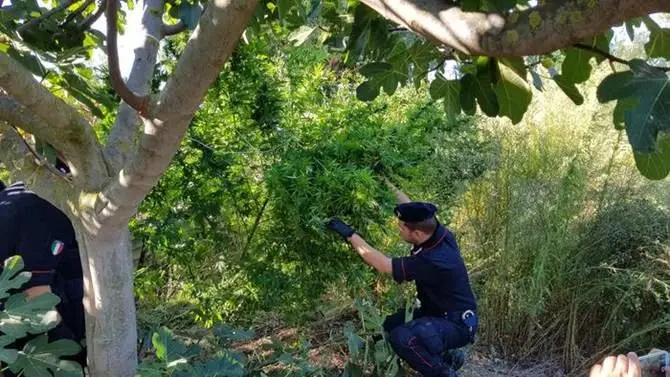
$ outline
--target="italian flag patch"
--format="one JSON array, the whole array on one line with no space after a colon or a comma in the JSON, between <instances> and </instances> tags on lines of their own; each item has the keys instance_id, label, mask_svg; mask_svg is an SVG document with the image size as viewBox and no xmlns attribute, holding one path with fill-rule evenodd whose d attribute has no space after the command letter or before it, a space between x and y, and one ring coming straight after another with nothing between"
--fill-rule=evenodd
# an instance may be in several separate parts
<instances>
[{"instance_id":1,"label":"italian flag patch","mask_svg":"<svg viewBox=\"0 0 670 377\"><path fill-rule=\"evenodd\" d=\"M54 241L53 241L51 245L51 251L54 256L56 256L60 254L64 249L64 243L58 240Z\"/></svg>"}]
</instances>

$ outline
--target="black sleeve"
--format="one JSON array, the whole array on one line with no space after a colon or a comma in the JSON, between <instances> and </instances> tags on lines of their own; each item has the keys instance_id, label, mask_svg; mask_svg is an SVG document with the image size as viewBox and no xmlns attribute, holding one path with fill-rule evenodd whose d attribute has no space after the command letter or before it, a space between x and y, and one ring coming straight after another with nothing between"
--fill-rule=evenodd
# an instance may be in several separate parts
<instances>
[{"instance_id":1,"label":"black sleeve","mask_svg":"<svg viewBox=\"0 0 670 377\"><path fill-rule=\"evenodd\" d=\"M428 261L418 256L410 256L408 257L392 258L392 274L395 281L399 283L406 281L412 281L416 280L421 281L429 281L435 277L436 275L435 267Z\"/></svg>"},{"instance_id":2,"label":"black sleeve","mask_svg":"<svg viewBox=\"0 0 670 377\"><path fill-rule=\"evenodd\" d=\"M17 248L18 253L23 257L26 271L30 271L32 275L31 281L23 287L27 288L42 285L50 285L53 281L56 270L65 252L73 246L71 241L73 232L69 221L65 215L47 202L39 198L30 198L30 203L25 206L22 212L23 222L31 225L23 229Z\"/></svg>"}]
</instances>

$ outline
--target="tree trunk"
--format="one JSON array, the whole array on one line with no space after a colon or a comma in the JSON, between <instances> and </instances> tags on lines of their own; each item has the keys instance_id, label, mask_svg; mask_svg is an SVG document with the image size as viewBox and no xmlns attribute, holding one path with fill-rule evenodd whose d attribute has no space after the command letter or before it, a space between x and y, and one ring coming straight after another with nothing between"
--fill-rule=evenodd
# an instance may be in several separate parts
<instances>
[{"instance_id":1,"label":"tree trunk","mask_svg":"<svg viewBox=\"0 0 670 377\"><path fill-rule=\"evenodd\" d=\"M92 128L85 117L37 82L28 71L6 54L0 54L0 86L5 96L0 96L0 157L16 177L23 180L41 196L68 214L77 232L84 277L88 361L90 375L97 377L133 377L137 366L136 341L136 316L134 298L131 238L127 223L136 213L141 202L157 183L176 152L195 113L235 47L254 13L259 0L216 0L209 2L174 71L161 93L156 95L148 116L142 118L143 132L139 132L137 116L123 105L113 131L109 135L104 152ZM141 95L148 93L163 28L164 0L144 0L142 24L144 31L133 37L142 38L142 47L136 51L136 58L127 87ZM12 121L51 144L64 154L73 173L72 185L38 165L17 132L3 122Z\"/></svg>"},{"instance_id":2,"label":"tree trunk","mask_svg":"<svg viewBox=\"0 0 670 377\"><path fill-rule=\"evenodd\" d=\"M133 288L133 268L130 231L126 227L112 233L105 232L104 236L88 233L83 226L78 226L77 233L84 275L86 326L89 375L96 377L134 377L137 364L137 351L136 311Z\"/></svg>"}]
</instances>

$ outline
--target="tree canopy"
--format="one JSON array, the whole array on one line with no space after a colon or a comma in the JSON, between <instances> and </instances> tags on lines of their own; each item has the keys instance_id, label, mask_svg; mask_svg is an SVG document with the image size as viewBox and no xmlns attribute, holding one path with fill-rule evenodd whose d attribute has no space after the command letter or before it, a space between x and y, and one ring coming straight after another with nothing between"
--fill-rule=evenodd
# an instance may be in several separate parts
<instances>
[{"instance_id":1,"label":"tree canopy","mask_svg":"<svg viewBox=\"0 0 670 377\"><path fill-rule=\"evenodd\" d=\"M505 116L517 124L525 115L532 96L531 84L540 90L544 79L554 80L576 104L584 103L578 85L590 79L593 61L622 64L626 73L616 72L603 81L599 97L603 103L615 101L614 126L626 129L640 172L650 179L663 179L670 171L670 164L666 144L668 94L666 90L668 67L664 60L670 57L670 29L661 26L648 15L654 12L668 11L668 3L662 0L626 1L586 1L465 0L460 2L432 1L308 1L283 0L261 2L245 32L245 38L267 31L269 25L289 29L296 44L314 41L325 44L348 65L361 65L360 72L368 78L358 89L360 100L373 101L381 91L392 94L401 86L431 81L431 96L444 102L445 112L452 117L459 113L474 114L478 108L487 116ZM90 84L92 70L83 62L92 56L92 51L105 45L105 34L90 27L104 13L107 2L83 1L53 1L45 7L34 0L3 6L1 23L4 36L0 49L47 82L54 89L65 90L94 116L101 117L104 109L114 108L110 98ZM156 39L196 28L207 1L166 1L164 23L156 27ZM613 26L623 26L632 39L642 25L650 31L650 39L645 45L646 55L629 62L610 54ZM115 42L111 39L110 70L114 87L131 106L141 109L149 105L147 94L135 95L132 85L126 90L120 78ZM125 10L136 6L132 0L120 9L108 9L117 21L108 23L108 36L125 29Z\"/></svg>"}]
</instances>

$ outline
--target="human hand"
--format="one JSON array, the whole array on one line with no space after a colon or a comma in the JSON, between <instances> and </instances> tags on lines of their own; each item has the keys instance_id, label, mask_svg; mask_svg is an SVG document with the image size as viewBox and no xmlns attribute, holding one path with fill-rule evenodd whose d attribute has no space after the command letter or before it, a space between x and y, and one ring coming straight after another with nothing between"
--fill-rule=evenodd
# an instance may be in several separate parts
<instances>
[{"instance_id":1,"label":"human hand","mask_svg":"<svg viewBox=\"0 0 670 377\"><path fill-rule=\"evenodd\" d=\"M609 356L604 359L602 363L593 366L588 377L642 377L640 362L638 356L634 353L628 353L627 355Z\"/></svg>"},{"instance_id":2,"label":"human hand","mask_svg":"<svg viewBox=\"0 0 670 377\"><path fill-rule=\"evenodd\" d=\"M355 231L347 224L337 218L333 218L326 223L326 227L333 231L337 233L345 239L348 239L354 235Z\"/></svg>"}]
</instances>

